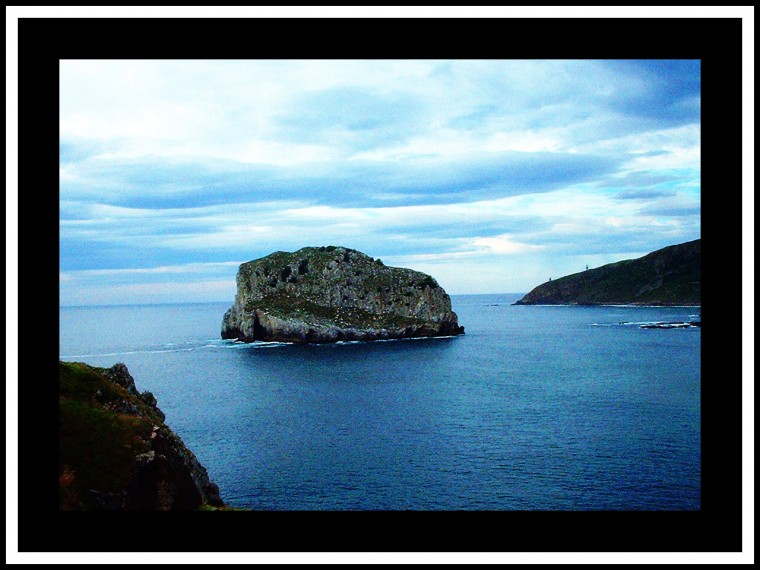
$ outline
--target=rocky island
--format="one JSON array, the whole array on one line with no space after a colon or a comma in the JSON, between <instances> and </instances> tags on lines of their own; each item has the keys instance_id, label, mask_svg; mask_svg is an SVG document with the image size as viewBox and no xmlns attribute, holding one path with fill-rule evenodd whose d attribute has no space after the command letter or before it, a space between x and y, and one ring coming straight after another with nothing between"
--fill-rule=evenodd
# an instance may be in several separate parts
<instances>
[{"instance_id":1,"label":"rocky island","mask_svg":"<svg viewBox=\"0 0 760 570\"><path fill-rule=\"evenodd\" d=\"M293 253L279 252L242 264L237 274L237 292L234 304L223 316L221 337L245 342L270 341L305 343L326 343L342 341L362 341L420 337L450 336L464 334L464 328L458 324L458 317L452 310L450 297L432 276L414 270L384 266L382 261L350 248L333 246L303 248Z\"/></svg>"},{"instance_id":2,"label":"rocky island","mask_svg":"<svg viewBox=\"0 0 760 570\"><path fill-rule=\"evenodd\" d=\"M137 392L134 380L124 364L119 363L110 368L95 368L83 363L59 362L59 505L61 510L217 510L225 507L216 484L210 481L206 470L182 441L164 422L165 417L151 392Z\"/></svg>"},{"instance_id":3,"label":"rocky island","mask_svg":"<svg viewBox=\"0 0 760 570\"><path fill-rule=\"evenodd\" d=\"M701 302L701 240L697 239L686 243L665 247L640 258L613 263L546 282L535 288L518 301L515 305L558 304L599 305L625 304L669 306L699 306Z\"/></svg>"}]
</instances>

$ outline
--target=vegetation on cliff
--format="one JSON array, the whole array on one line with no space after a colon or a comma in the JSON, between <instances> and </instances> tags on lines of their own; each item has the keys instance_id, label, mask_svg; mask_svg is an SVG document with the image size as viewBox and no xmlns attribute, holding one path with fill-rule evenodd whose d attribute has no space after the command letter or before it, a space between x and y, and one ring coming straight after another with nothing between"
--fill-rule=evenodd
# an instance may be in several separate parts
<instances>
[{"instance_id":1,"label":"vegetation on cliff","mask_svg":"<svg viewBox=\"0 0 760 570\"><path fill-rule=\"evenodd\" d=\"M193 510L207 505L223 507L218 487L208 479L207 471L181 440L164 424L164 415L156 405L156 398L149 392L139 393L126 366L120 363L108 369L92 367L84 363L59 362L59 505L62 510Z\"/></svg>"},{"instance_id":2,"label":"vegetation on cliff","mask_svg":"<svg viewBox=\"0 0 760 570\"><path fill-rule=\"evenodd\" d=\"M521 305L542 304L569 304L588 305L611 304L665 305L701 305L701 239L663 248L637 259L621 261L549 281L536 287L515 304Z\"/></svg>"},{"instance_id":3,"label":"vegetation on cliff","mask_svg":"<svg viewBox=\"0 0 760 570\"><path fill-rule=\"evenodd\" d=\"M295 342L333 342L341 340L368 340L417 336L438 336L464 333L452 309L449 296L431 276L409 269L391 267L354 249L334 246L303 248L293 253L279 252L242 264L237 275L237 292L235 303L224 316L221 337L249 342L255 340L279 340Z\"/></svg>"}]
</instances>

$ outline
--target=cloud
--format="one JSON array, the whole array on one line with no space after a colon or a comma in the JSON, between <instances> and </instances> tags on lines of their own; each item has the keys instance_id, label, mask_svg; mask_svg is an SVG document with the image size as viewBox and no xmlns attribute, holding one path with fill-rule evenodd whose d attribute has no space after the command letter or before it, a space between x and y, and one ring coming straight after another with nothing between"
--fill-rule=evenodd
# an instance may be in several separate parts
<instances>
[{"instance_id":1,"label":"cloud","mask_svg":"<svg viewBox=\"0 0 760 570\"><path fill-rule=\"evenodd\" d=\"M561 190L557 191L467 202L381 207L330 205L315 205L303 202L215 205L206 207L163 211L94 205L89 208L101 214L93 219L65 219L61 221L62 252L78 252L87 248L87 243L98 244L98 266L102 268L128 267L141 257L154 266L166 265L174 259L189 258L207 263L215 260L250 259L281 249L294 250L307 245L344 245L380 255L395 255L445 251L482 250L491 245L490 253L515 253L514 242L525 245L521 251L534 250L543 244L577 240L579 235L613 231L620 234L632 227L650 227L651 221L641 215L641 202L617 199L616 195L600 191ZM70 257L62 257L62 267L83 268L80 255L75 253ZM692 204L681 197L675 204Z\"/></svg>"},{"instance_id":2,"label":"cloud","mask_svg":"<svg viewBox=\"0 0 760 570\"><path fill-rule=\"evenodd\" d=\"M188 274L193 275L202 274L206 274L211 271L222 269L226 272L231 267L237 268L243 261L234 261L230 262L194 263L184 265L149 267L134 267L119 269L99 269L83 270L71 272L61 272L60 279L64 281L72 281L77 279L97 277L104 277L110 279L118 279L127 276L131 277L142 276L149 276L153 278L166 275L175 276L181 274Z\"/></svg>"},{"instance_id":3,"label":"cloud","mask_svg":"<svg viewBox=\"0 0 760 570\"><path fill-rule=\"evenodd\" d=\"M636 188L653 186L667 182L672 182L682 178L669 173L665 173L653 171L634 171L627 172L621 176L599 182L598 186L621 188Z\"/></svg>"},{"instance_id":4,"label":"cloud","mask_svg":"<svg viewBox=\"0 0 760 570\"><path fill-rule=\"evenodd\" d=\"M434 159L418 158L400 162L361 160L346 162L327 161L317 165L284 168L271 165L252 165L233 162L208 164L181 160L166 161L154 158L142 159L92 159L69 165L66 170L69 179L61 181L61 196L64 201L96 201L120 207L163 209L190 208L239 202L246 203L297 200L326 205L351 203L365 205L409 204L458 202L525 193L543 192L579 182L590 181L614 173L620 162L620 158L573 153L507 152L489 152Z\"/></svg>"},{"instance_id":5,"label":"cloud","mask_svg":"<svg viewBox=\"0 0 760 570\"><path fill-rule=\"evenodd\" d=\"M132 267L117 269L100 269L74 270L61 272L59 281L61 305L120 304L138 299L142 302L151 303L194 302L209 300L233 300L235 292L235 275L241 262L215 262L211 263L194 263L171 266L143 267Z\"/></svg>"},{"instance_id":6,"label":"cloud","mask_svg":"<svg viewBox=\"0 0 760 570\"><path fill-rule=\"evenodd\" d=\"M673 125L698 122L700 110L700 60L610 60L603 64L621 78L618 89L614 89L607 99L607 104L610 111L634 117L651 119L658 124L668 124Z\"/></svg>"},{"instance_id":7,"label":"cloud","mask_svg":"<svg viewBox=\"0 0 760 570\"><path fill-rule=\"evenodd\" d=\"M642 214L656 216L680 217L683 216L699 216L701 212L701 209L699 205L689 206L677 206L663 205L659 206L655 205L646 208L641 211Z\"/></svg>"},{"instance_id":8,"label":"cloud","mask_svg":"<svg viewBox=\"0 0 760 570\"><path fill-rule=\"evenodd\" d=\"M512 239L510 235L501 235L503 236L479 238L473 241L473 246L485 249L487 252L497 254L509 254L524 253L543 249L546 246L521 243Z\"/></svg>"},{"instance_id":9,"label":"cloud","mask_svg":"<svg viewBox=\"0 0 760 570\"><path fill-rule=\"evenodd\" d=\"M497 115L498 107L493 103L477 105L474 109L470 110L464 114L455 116L449 120L447 126L456 129L473 129L482 127L485 121Z\"/></svg>"},{"instance_id":10,"label":"cloud","mask_svg":"<svg viewBox=\"0 0 760 570\"><path fill-rule=\"evenodd\" d=\"M113 305L139 303L151 304L162 303L184 303L218 301L233 301L235 293L235 279L223 280L192 282L180 281L152 283L126 284L119 283L106 286L88 285L73 287L67 287L62 284L60 291L60 306Z\"/></svg>"},{"instance_id":11,"label":"cloud","mask_svg":"<svg viewBox=\"0 0 760 570\"><path fill-rule=\"evenodd\" d=\"M292 251L306 245L343 244L389 260L435 267L462 292L484 289L474 276L507 261L511 270L497 271L505 291L529 288L530 280L577 266L585 254L597 262L620 254L643 252L700 236L700 65L698 61L468 60L282 60L178 61L144 60L94 61L73 60L60 62L60 265L68 299L119 298L108 290L119 291L125 300L158 299L157 283L207 283L210 297L232 278L235 263L283 249ZM500 290L495 276L488 285Z\"/></svg>"},{"instance_id":12,"label":"cloud","mask_svg":"<svg viewBox=\"0 0 760 570\"><path fill-rule=\"evenodd\" d=\"M658 198L675 196L676 194L675 190L663 190L643 188L641 189L629 190L618 193L615 197L618 199L629 200L650 200Z\"/></svg>"},{"instance_id":13,"label":"cloud","mask_svg":"<svg viewBox=\"0 0 760 570\"><path fill-rule=\"evenodd\" d=\"M348 154L407 138L425 128L427 114L421 100L408 93L391 91L383 93L356 87L339 87L320 91L303 93L293 96L286 113L275 118L280 136L289 141L305 141L337 147L346 147Z\"/></svg>"}]
</instances>

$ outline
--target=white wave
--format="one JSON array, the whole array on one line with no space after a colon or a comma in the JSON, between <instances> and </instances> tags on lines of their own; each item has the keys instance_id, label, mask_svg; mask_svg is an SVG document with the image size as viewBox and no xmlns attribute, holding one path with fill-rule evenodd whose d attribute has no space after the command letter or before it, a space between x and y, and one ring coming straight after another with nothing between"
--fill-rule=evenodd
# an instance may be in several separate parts
<instances>
[{"instance_id":1,"label":"white wave","mask_svg":"<svg viewBox=\"0 0 760 570\"><path fill-rule=\"evenodd\" d=\"M651 305L629 304L613 304L611 305L602 304L594 306L612 307L633 308L655 308L660 309L683 308L695 308L695 305Z\"/></svg>"},{"instance_id":2,"label":"white wave","mask_svg":"<svg viewBox=\"0 0 760 570\"><path fill-rule=\"evenodd\" d=\"M276 348L298 344L293 342L269 341L256 341L248 343L243 341L224 339L209 339L206 344L202 344L185 348L170 348L135 350L115 352L66 355L58 356L62 359L89 358L96 357L117 356L137 354L154 354L188 352L205 349L243 349L241 350ZM396 338L392 339L381 339L369 341L356 340L348 341L339 341L332 343L305 343L309 346L329 346L359 344L374 342L389 342L419 340L429 340L447 338L455 338L454 334L449 336ZM166 343L164 347L168 346L173 343Z\"/></svg>"},{"instance_id":3,"label":"white wave","mask_svg":"<svg viewBox=\"0 0 760 570\"><path fill-rule=\"evenodd\" d=\"M436 336L432 337L428 336L418 337L391 338L387 339L359 340L341 341L318 343L304 343L308 346L325 347L334 347L340 345L367 344L370 343L393 342L429 340L455 338L457 335L447 335L445 336Z\"/></svg>"},{"instance_id":4,"label":"white wave","mask_svg":"<svg viewBox=\"0 0 760 570\"><path fill-rule=\"evenodd\" d=\"M625 308L655 308L659 309L680 308L699 308L695 305L652 305L630 304L588 304L569 303L565 304L543 304L521 305L516 306L539 307L572 307L581 308L602 307Z\"/></svg>"},{"instance_id":5,"label":"white wave","mask_svg":"<svg viewBox=\"0 0 760 570\"><path fill-rule=\"evenodd\" d=\"M142 351L126 351L124 352L98 353L86 354L66 355L62 355L58 357L64 359L77 358L93 357L110 356L118 356L132 354L140 353Z\"/></svg>"},{"instance_id":6,"label":"white wave","mask_svg":"<svg viewBox=\"0 0 760 570\"><path fill-rule=\"evenodd\" d=\"M645 325L640 325L640 328L647 328L670 329L678 329L697 328L701 328L696 325L688 322L663 322L659 323Z\"/></svg>"},{"instance_id":7,"label":"white wave","mask_svg":"<svg viewBox=\"0 0 760 570\"><path fill-rule=\"evenodd\" d=\"M589 326L608 327L625 326L638 327L640 328L650 326L656 326L662 328L698 328L698 326L688 321L675 321L671 322L667 321L621 321L623 322L611 323L589 323Z\"/></svg>"},{"instance_id":8,"label":"white wave","mask_svg":"<svg viewBox=\"0 0 760 570\"><path fill-rule=\"evenodd\" d=\"M136 350L116 352L102 353L79 354L73 355L62 355L58 358L66 359L77 358L94 357L117 356L140 354L155 354L164 353L187 352L196 350L201 347L193 347L191 348L182 348L162 350L154 349Z\"/></svg>"},{"instance_id":9,"label":"white wave","mask_svg":"<svg viewBox=\"0 0 760 570\"><path fill-rule=\"evenodd\" d=\"M273 341L263 341L245 342L240 340L224 339L214 339L210 341L210 344L203 345L203 348L243 349L273 348L275 347L291 345L292 343Z\"/></svg>"},{"instance_id":10,"label":"white wave","mask_svg":"<svg viewBox=\"0 0 760 570\"><path fill-rule=\"evenodd\" d=\"M432 336L414 337L410 337L387 339L379 339L375 341L363 341L366 342L388 342L405 341L426 340L445 339L450 338L454 338L458 335L447 335L443 336Z\"/></svg>"}]
</instances>

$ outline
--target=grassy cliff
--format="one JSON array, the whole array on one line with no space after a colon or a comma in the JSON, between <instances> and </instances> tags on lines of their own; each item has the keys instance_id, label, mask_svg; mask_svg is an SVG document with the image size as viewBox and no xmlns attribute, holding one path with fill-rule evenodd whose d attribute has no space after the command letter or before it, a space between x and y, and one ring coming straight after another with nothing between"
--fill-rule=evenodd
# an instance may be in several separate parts
<instances>
[{"instance_id":1,"label":"grassy cliff","mask_svg":"<svg viewBox=\"0 0 760 570\"><path fill-rule=\"evenodd\" d=\"M544 283L535 288L516 303L524 305L539 304L568 304L589 305L612 304L667 305L701 305L701 239L693 241L660 249L638 259L626 260L570 275Z\"/></svg>"},{"instance_id":2,"label":"grassy cliff","mask_svg":"<svg viewBox=\"0 0 760 570\"><path fill-rule=\"evenodd\" d=\"M223 507L218 487L209 481L207 472L194 455L164 422L164 415L156 405L156 399L148 392L139 393L125 365L119 363L110 368L97 368L81 363L59 362L59 505L62 510L190 510L207 506Z\"/></svg>"}]
</instances>

